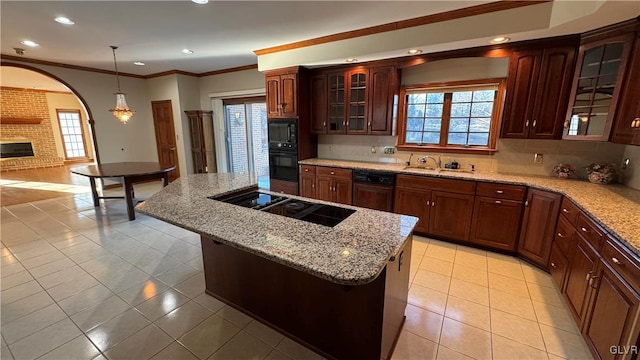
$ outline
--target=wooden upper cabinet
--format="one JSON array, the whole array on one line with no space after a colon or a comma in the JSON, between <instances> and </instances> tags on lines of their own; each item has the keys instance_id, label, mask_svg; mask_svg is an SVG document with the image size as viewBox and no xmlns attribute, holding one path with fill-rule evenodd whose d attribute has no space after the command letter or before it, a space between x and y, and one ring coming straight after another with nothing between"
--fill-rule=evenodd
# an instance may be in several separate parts
<instances>
[{"instance_id":1,"label":"wooden upper cabinet","mask_svg":"<svg viewBox=\"0 0 640 360\"><path fill-rule=\"evenodd\" d=\"M625 73L634 35L630 33L584 44L580 47L570 100L564 126L563 139L583 140L608 141L616 112Z\"/></svg>"},{"instance_id":2,"label":"wooden upper cabinet","mask_svg":"<svg viewBox=\"0 0 640 360\"><path fill-rule=\"evenodd\" d=\"M555 231L557 219L561 202L561 195L555 193L534 189L529 189L518 247L518 254L546 268L548 262Z\"/></svg>"},{"instance_id":3,"label":"wooden upper cabinet","mask_svg":"<svg viewBox=\"0 0 640 360\"><path fill-rule=\"evenodd\" d=\"M524 51L513 53L510 59L508 78L507 81L507 93L504 110L501 137L506 138L528 138L530 117L539 68L540 56L540 51Z\"/></svg>"},{"instance_id":4,"label":"wooden upper cabinet","mask_svg":"<svg viewBox=\"0 0 640 360\"><path fill-rule=\"evenodd\" d=\"M265 77L266 85L266 92L267 118L293 118L298 116L298 74L290 70L286 70L280 73L280 71L268 72Z\"/></svg>"},{"instance_id":5,"label":"wooden upper cabinet","mask_svg":"<svg viewBox=\"0 0 640 360\"><path fill-rule=\"evenodd\" d=\"M640 145L640 49L640 32L637 33L628 69L627 76L625 76L625 84L622 91L620 102L620 107L615 116L615 124L611 140L613 142L627 144ZM631 126L635 120L636 128Z\"/></svg>"},{"instance_id":6,"label":"wooden upper cabinet","mask_svg":"<svg viewBox=\"0 0 640 360\"><path fill-rule=\"evenodd\" d=\"M310 107L311 123L311 133L327 133L328 107L328 99L327 74L318 74L313 76L310 81L311 85Z\"/></svg>"},{"instance_id":7,"label":"wooden upper cabinet","mask_svg":"<svg viewBox=\"0 0 640 360\"><path fill-rule=\"evenodd\" d=\"M328 83L328 124L327 133L344 133L345 131L346 119L345 121L346 113L346 88L345 90L346 84L344 72L338 72L336 73L330 73L327 75Z\"/></svg>"},{"instance_id":8,"label":"wooden upper cabinet","mask_svg":"<svg viewBox=\"0 0 640 360\"><path fill-rule=\"evenodd\" d=\"M371 68L369 72L370 85L369 88L369 110L368 133L374 135L393 135L393 124L396 113L395 109L399 94L399 77L396 68L392 66Z\"/></svg>"},{"instance_id":9,"label":"wooden upper cabinet","mask_svg":"<svg viewBox=\"0 0 640 360\"><path fill-rule=\"evenodd\" d=\"M507 82L507 94L504 111L501 137L506 138L560 139L562 135L562 126L571 86L571 78L575 55L575 47L570 46L554 47L542 50L526 50L514 52L511 57Z\"/></svg>"},{"instance_id":10,"label":"wooden upper cabinet","mask_svg":"<svg viewBox=\"0 0 640 360\"><path fill-rule=\"evenodd\" d=\"M535 104L533 110L529 138L544 139L560 139L562 136L562 125L571 89L571 82L576 50L573 46L545 49L542 53L542 58L535 98Z\"/></svg>"},{"instance_id":11,"label":"wooden upper cabinet","mask_svg":"<svg viewBox=\"0 0 640 360\"><path fill-rule=\"evenodd\" d=\"M400 86L398 72L395 66L380 66L371 68L362 66L357 67L318 73L311 78L311 111L312 129L313 133L350 134L393 135L393 121L396 113L395 108Z\"/></svg>"},{"instance_id":12,"label":"wooden upper cabinet","mask_svg":"<svg viewBox=\"0 0 640 360\"><path fill-rule=\"evenodd\" d=\"M365 68L359 68L347 72L346 102L347 110L347 114L345 127L347 134L364 134L367 132L368 110L368 85L369 71Z\"/></svg>"}]
</instances>

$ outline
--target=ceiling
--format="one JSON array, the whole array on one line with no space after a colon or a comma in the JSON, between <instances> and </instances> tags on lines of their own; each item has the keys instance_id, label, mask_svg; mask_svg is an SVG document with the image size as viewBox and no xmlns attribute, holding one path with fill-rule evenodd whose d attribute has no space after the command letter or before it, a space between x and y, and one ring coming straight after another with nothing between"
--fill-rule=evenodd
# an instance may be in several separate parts
<instances>
[{"instance_id":1,"label":"ceiling","mask_svg":"<svg viewBox=\"0 0 640 360\"><path fill-rule=\"evenodd\" d=\"M116 53L120 72L145 75L173 70L201 73L257 63L256 50L430 14L439 13L492 1L219 1L211 1L203 6L187 0L175 1L4 1L0 1L1 38L1 54L15 55L14 47L25 48L24 57L108 70L114 69L110 45L120 46ZM77 22L71 26L55 23L54 18L63 15ZM31 49L20 43L25 38L36 42L41 45ZM193 50L194 54L186 55L180 51L185 48ZM144 61L146 66L134 66L133 61Z\"/></svg>"},{"instance_id":2,"label":"ceiling","mask_svg":"<svg viewBox=\"0 0 640 360\"><path fill-rule=\"evenodd\" d=\"M174 70L198 74L259 63L253 51L310 39L492 2L467 0L391 1L214 1L201 5L188 1L13 1L1 0L0 5L0 49L2 54L16 56L15 47L23 48L25 58L112 71L114 67L110 45L120 46L117 51L118 67L121 72L144 76ZM602 0L556 0L552 3L540 5L549 8L548 17L529 31L516 30L529 16L522 16L517 19L505 17L491 21L512 26L514 30L495 34L511 36L514 41L582 32L640 15L640 1ZM465 27L466 34L458 32L460 22L452 21L437 28L445 34L431 34L423 49L427 52L489 44L485 35L473 37L475 30ZM388 47L370 43L376 36L342 40L360 51L359 58L371 59L406 55L406 49L392 40ZM46 84L31 84L23 73L2 67L1 84L5 86L48 88ZM74 20L76 24L71 26L55 23L54 18L62 15ZM298 49L310 53L323 51L322 45ZM26 39L40 43L38 47L31 48L19 43ZM185 48L193 50L194 54L186 55L180 51ZM143 61L146 66L135 66L133 61ZM370 50L370 58L363 54L362 48ZM460 36L445 38L456 30ZM310 60L302 65L320 65ZM327 63L325 58L316 56L317 60ZM421 46L422 37L414 42ZM58 86L57 91L67 90ZM281 56L289 56L285 50Z\"/></svg>"}]
</instances>

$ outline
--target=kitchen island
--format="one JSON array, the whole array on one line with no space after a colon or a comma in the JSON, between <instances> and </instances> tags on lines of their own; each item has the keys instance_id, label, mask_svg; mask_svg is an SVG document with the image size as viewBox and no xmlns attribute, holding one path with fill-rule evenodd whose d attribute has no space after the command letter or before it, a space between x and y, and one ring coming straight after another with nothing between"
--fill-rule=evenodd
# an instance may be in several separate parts
<instances>
[{"instance_id":1,"label":"kitchen island","mask_svg":"<svg viewBox=\"0 0 640 360\"><path fill-rule=\"evenodd\" d=\"M414 217L344 206L357 211L332 228L214 200L208 198L256 188L257 178L244 174L196 174L179 179L136 207L139 212L201 234L207 293L243 311L281 331L327 357L341 359L377 359L390 357L403 323L408 291L412 231L418 219Z\"/></svg>"}]
</instances>

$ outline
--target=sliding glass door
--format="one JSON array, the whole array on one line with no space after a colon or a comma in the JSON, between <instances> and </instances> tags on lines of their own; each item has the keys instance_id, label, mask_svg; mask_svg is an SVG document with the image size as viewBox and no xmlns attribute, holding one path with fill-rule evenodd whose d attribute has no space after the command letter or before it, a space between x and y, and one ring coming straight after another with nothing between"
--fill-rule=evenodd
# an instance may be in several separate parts
<instances>
[{"instance_id":1,"label":"sliding glass door","mask_svg":"<svg viewBox=\"0 0 640 360\"><path fill-rule=\"evenodd\" d=\"M268 151L268 142L266 108L264 98L259 99L241 100L224 100L225 130L228 172L247 172L256 173L262 179L267 179L269 174Z\"/></svg>"}]
</instances>

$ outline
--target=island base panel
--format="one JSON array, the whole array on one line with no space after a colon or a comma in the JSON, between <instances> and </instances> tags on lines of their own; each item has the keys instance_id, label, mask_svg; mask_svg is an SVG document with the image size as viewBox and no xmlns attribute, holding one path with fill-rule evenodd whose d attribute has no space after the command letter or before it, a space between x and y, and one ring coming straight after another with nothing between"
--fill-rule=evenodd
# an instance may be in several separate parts
<instances>
[{"instance_id":1,"label":"island base panel","mask_svg":"<svg viewBox=\"0 0 640 360\"><path fill-rule=\"evenodd\" d=\"M401 255L390 261L377 278L368 284L351 286L337 284L213 240L209 237L201 236L207 293L277 329L326 357L336 359L385 359L390 357L402 327L407 300L411 249L411 238L406 242Z\"/></svg>"}]
</instances>

